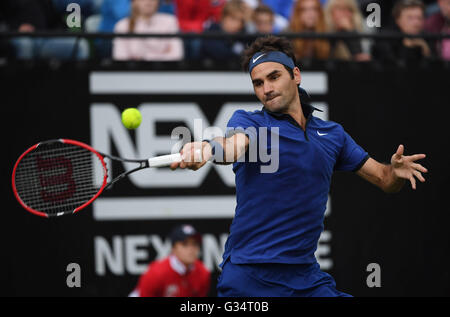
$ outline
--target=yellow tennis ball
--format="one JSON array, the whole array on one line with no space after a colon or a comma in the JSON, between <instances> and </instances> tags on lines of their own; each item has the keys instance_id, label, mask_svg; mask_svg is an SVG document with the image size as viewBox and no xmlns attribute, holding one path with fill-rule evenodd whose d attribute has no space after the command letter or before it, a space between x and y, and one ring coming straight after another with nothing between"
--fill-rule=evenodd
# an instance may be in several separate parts
<instances>
[{"instance_id":1,"label":"yellow tennis ball","mask_svg":"<svg viewBox=\"0 0 450 317\"><path fill-rule=\"evenodd\" d=\"M141 124L142 120L142 116L138 109L134 108L126 108L122 113L122 122L124 126L128 129L136 129Z\"/></svg>"}]
</instances>

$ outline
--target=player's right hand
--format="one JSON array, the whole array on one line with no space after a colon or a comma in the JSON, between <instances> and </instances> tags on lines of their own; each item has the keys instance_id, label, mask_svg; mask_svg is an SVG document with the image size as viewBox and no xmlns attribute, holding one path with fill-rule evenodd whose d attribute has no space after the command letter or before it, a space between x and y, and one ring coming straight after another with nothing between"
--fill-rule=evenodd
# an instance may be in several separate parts
<instances>
[{"instance_id":1,"label":"player's right hand","mask_svg":"<svg viewBox=\"0 0 450 317\"><path fill-rule=\"evenodd\" d=\"M187 168L192 170L196 170L200 168L208 162L212 156L212 152L211 145L207 142L192 142L184 145L181 151L180 151L182 159L180 162L171 163L170 167L173 171L178 168L184 169Z\"/></svg>"}]
</instances>

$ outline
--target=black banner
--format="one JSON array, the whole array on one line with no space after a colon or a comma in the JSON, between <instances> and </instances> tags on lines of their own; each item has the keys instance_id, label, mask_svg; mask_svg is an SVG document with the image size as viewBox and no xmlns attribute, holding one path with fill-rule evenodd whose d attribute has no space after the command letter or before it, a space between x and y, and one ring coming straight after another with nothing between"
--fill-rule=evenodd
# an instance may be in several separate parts
<instances>
[{"instance_id":1,"label":"black banner","mask_svg":"<svg viewBox=\"0 0 450 317\"><path fill-rule=\"evenodd\" d=\"M201 139L211 126L223 129L234 110L260 108L252 91L248 75L237 71L165 68L159 64L150 69L79 66L71 65L53 69L49 66L3 66L1 70L4 148L2 170L5 217L1 223L2 253L1 270L2 296L128 296L150 261L166 256L171 249L167 235L174 224L191 223L203 234L202 259L212 273L211 297L216 295L215 286L224 243L232 220L235 189L230 166L211 166L196 172L161 170L140 172L116 184L91 206L75 215L46 219L29 214L15 201L11 187L11 174L16 158L30 146L46 139L69 138L88 143L98 150L128 158L168 154L179 140L171 138L172 129L182 126L189 128L193 139ZM337 289L356 296L450 296L450 265L448 222L450 218L445 194L450 175L446 157L448 140L446 109L450 101L449 70L441 67L424 67L380 69L370 64L356 66L350 64L302 71L302 85L311 95L314 105L324 110L322 118L340 122L349 134L378 161L388 162L399 144L404 144L406 154L427 153L423 163L429 170L426 183L419 183L416 192L407 183L399 194L387 194L352 173L336 173L333 178L323 232L316 255L322 268L336 279ZM130 106L139 108L145 119L136 131L127 131L120 122L120 112ZM69 287L67 282L72 262L80 266L81 287ZM380 271L380 285L373 285L371 273ZM124 166L114 166L113 174L120 172Z\"/></svg>"}]
</instances>

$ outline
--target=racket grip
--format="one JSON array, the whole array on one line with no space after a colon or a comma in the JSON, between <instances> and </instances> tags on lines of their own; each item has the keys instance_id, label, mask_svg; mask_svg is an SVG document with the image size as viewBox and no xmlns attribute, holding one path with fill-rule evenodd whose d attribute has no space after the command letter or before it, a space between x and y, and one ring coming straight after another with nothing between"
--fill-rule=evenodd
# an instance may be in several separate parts
<instances>
[{"instance_id":1,"label":"racket grip","mask_svg":"<svg viewBox=\"0 0 450 317\"><path fill-rule=\"evenodd\" d=\"M175 154L165 155L151 158L148 160L150 168L151 167L160 167L167 166L175 162L180 162L181 160L181 156L180 152Z\"/></svg>"}]
</instances>

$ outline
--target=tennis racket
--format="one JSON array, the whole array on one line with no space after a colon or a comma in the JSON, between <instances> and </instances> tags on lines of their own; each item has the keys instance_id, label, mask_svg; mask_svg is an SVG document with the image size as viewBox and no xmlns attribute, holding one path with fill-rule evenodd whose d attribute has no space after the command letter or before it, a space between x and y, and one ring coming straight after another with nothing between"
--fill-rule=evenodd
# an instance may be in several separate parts
<instances>
[{"instance_id":1,"label":"tennis racket","mask_svg":"<svg viewBox=\"0 0 450 317\"><path fill-rule=\"evenodd\" d=\"M125 159L105 154L97 151L88 145L77 141L66 139L57 139L39 143L31 147L21 155L15 164L12 175L12 185L14 194L19 203L28 211L38 216L49 217L76 213L90 204L108 187L130 174L143 169L157 167L167 166L174 162L182 161L179 153L168 155L159 156L143 160ZM108 182L108 169L105 158L118 162L129 162L136 163L138 167L124 172Z\"/></svg>"}]
</instances>

